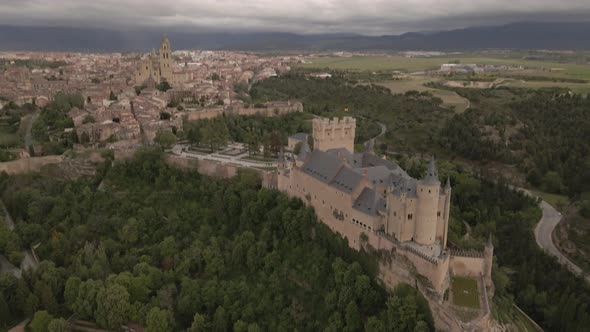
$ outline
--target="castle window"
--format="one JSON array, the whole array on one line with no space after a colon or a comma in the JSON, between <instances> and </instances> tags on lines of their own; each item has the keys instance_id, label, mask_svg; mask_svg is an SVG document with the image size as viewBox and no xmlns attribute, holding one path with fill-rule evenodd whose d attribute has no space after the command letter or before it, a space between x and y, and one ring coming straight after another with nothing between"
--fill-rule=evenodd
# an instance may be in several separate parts
<instances>
[{"instance_id":1,"label":"castle window","mask_svg":"<svg viewBox=\"0 0 590 332\"><path fill-rule=\"evenodd\" d=\"M431 193L431 190L428 190L428 193Z\"/></svg>"},{"instance_id":2,"label":"castle window","mask_svg":"<svg viewBox=\"0 0 590 332\"><path fill-rule=\"evenodd\" d=\"M393 214L395 217L397 215L395 210Z\"/></svg>"},{"instance_id":3,"label":"castle window","mask_svg":"<svg viewBox=\"0 0 590 332\"><path fill-rule=\"evenodd\" d=\"M439 217L441 216L441 212L439 210L437 213L438 218Z\"/></svg>"},{"instance_id":4,"label":"castle window","mask_svg":"<svg viewBox=\"0 0 590 332\"><path fill-rule=\"evenodd\" d=\"M406 219L411 220L412 220L413 216L413 214L408 214L408 218Z\"/></svg>"}]
</instances>

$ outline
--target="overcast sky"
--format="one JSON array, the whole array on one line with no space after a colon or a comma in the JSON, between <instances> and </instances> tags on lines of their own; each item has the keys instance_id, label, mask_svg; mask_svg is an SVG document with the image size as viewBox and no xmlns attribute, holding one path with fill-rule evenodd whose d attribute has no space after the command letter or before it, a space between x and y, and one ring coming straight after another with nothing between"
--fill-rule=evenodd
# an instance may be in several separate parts
<instances>
[{"instance_id":1,"label":"overcast sky","mask_svg":"<svg viewBox=\"0 0 590 332\"><path fill-rule=\"evenodd\" d=\"M590 0L0 0L0 24L77 26L86 26L112 28L179 28L194 31L204 30L239 31L278 31L302 33L331 33L338 32L376 35L387 34L397 34L410 31L442 30L482 25L499 24L520 21L590 21Z\"/></svg>"}]
</instances>

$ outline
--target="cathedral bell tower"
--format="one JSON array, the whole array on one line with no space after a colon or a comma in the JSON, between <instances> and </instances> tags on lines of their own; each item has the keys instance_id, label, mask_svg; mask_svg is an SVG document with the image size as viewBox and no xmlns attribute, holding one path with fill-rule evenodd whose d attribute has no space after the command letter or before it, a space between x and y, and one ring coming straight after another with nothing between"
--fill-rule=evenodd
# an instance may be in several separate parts
<instances>
[{"instance_id":1,"label":"cathedral bell tower","mask_svg":"<svg viewBox=\"0 0 590 332\"><path fill-rule=\"evenodd\" d=\"M170 42L167 36L163 36L159 51L160 76L161 80L165 80L172 84L172 69L171 62L172 64L171 54L172 50L171 47Z\"/></svg>"}]
</instances>

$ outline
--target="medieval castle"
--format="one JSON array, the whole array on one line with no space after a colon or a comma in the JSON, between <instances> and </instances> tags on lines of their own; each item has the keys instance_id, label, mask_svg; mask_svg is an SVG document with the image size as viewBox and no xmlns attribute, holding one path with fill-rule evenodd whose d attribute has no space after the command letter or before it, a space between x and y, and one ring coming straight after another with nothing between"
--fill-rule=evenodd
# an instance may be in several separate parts
<instances>
[{"instance_id":1,"label":"medieval castle","mask_svg":"<svg viewBox=\"0 0 590 332\"><path fill-rule=\"evenodd\" d=\"M441 299L449 287L451 276L461 276L479 279L480 284L490 286L493 252L493 245L489 241L483 252L451 250L447 246L452 187L448 178L445 185L441 186L435 160L431 160L425 175L420 179L414 179L395 163L378 157L373 153L371 143L363 153L353 153L356 122L351 116L342 118L326 119L317 118L313 120L313 151L304 140L298 155L288 162L282 155L279 160L277 180L278 189L293 197L297 197L314 208L319 219L334 231L347 238L350 246L358 250L368 245L378 250L384 250L402 258L413 265L417 274L428 280L427 288Z\"/></svg>"}]
</instances>

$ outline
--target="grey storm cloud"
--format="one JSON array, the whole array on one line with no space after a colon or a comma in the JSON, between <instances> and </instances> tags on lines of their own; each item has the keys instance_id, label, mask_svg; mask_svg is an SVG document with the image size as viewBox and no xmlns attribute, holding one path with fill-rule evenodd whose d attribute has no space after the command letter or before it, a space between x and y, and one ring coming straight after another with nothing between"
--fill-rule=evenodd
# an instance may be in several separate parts
<instances>
[{"instance_id":1,"label":"grey storm cloud","mask_svg":"<svg viewBox=\"0 0 590 332\"><path fill-rule=\"evenodd\" d=\"M0 0L0 20L1 24L109 27L133 28L162 27L182 29L201 29L211 31L279 31L303 33L323 33L346 32L376 35L398 33L409 31L450 29L476 25L498 24L519 21L569 21L590 20L590 1L586 0L370 0L301 0L297 1L279 0Z\"/></svg>"}]
</instances>

